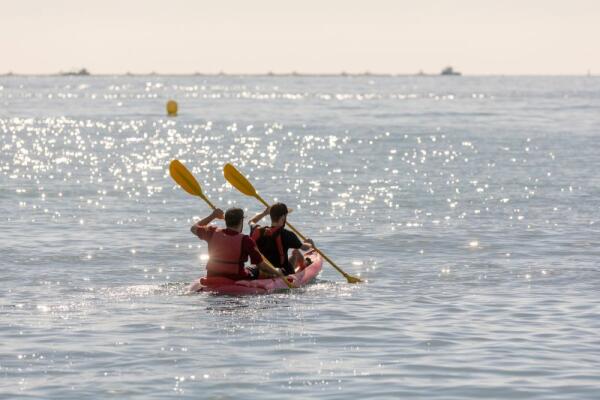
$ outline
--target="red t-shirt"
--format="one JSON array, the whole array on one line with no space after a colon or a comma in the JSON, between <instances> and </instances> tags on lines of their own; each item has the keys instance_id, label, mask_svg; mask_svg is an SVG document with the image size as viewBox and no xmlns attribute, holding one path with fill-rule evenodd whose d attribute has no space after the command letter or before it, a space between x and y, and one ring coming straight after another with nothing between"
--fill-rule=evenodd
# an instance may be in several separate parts
<instances>
[{"instance_id":1,"label":"red t-shirt","mask_svg":"<svg viewBox=\"0 0 600 400\"><path fill-rule=\"evenodd\" d=\"M242 250L241 259L245 260L249 257L252 264L256 265L262 261L262 258L256 247L254 240L247 235L243 235L242 242ZM213 225L207 225L203 226L196 226L196 234L201 240L205 240L206 242L210 242L211 238L217 227ZM225 234L233 236L239 233L238 232L227 228L228 229L222 230Z\"/></svg>"}]
</instances>

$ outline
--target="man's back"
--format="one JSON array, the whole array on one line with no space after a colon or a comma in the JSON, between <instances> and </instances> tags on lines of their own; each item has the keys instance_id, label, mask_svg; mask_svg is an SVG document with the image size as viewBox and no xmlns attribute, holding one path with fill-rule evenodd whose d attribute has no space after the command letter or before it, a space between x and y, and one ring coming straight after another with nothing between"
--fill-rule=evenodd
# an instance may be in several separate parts
<instances>
[{"instance_id":1,"label":"man's back","mask_svg":"<svg viewBox=\"0 0 600 400\"><path fill-rule=\"evenodd\" d=\"M301 249L302 243L296 234L282 227L265 227L258 225L251 226L251 236L255 241L262 254L277 268L281 268L286 274L290 274L294 273L294 268L290 265L288 254L289 249Z\"/></svg>"}]
</instances>

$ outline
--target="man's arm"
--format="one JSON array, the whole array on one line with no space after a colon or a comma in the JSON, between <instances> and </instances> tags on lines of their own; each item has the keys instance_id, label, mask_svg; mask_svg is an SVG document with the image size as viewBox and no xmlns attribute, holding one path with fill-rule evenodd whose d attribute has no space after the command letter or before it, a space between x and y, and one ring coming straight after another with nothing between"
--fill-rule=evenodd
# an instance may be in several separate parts
<instances>
[{"instance_id":1,"label":"man's arm","mask_svg":"<svg viewBox=\"0 0 600 400\"><path fill-rule=\"evenodd\" d=\"M302 242L299 237L293 232L285 230L283 233L286 234L285 239L289 248L295 249L299 249L303 251L307 251L314 248L314 244L313 239L307 238Z\"/></svg>"},{"instance_id":2,"label":"man's arm","mask_svg":"<svg viewBox=\"0 0 600 400\"><path fill-rule=\"evenodd\" d=\"M213 221L215 219L222 219L224 218L224 214L222 210L218 208L217 208L212 211L213 212L203 219L199 221L191 227L191 232L196 235L198 235L198 229L207 225Z\"/></svg>"},{"instance_id":3,"label":"man's arm","mask_svg":"<svg viewBox=\"0 0 600 400\"><path fill-rule=\"evenodd\" d=\"M302 244L300 248L302 251L306 251L310 250L314 248L314 243L312 239L308 238L306 238L306 239Z\"/></svg>"},{"instance_id":4,"label":"man's arm","mask_svg":"<svg viewBox=\"0 0 600 400\"><path fill-rule=\"evenodd\" d=\"M258 266L264 260L261 254L258 250L257 246L254 240L250 236L245 236L242 241L242 245L245 251L248 255L250 259L251 264Z\"/></svg>"},{"instance_id":5,"label":"man's arm","mask_svg":"<svg viewBox=\"0 0 600 400\"><path fill-rule=\"evenodd\" d=\"M258 222L268 214L269 214L270 207L267 207L264 211L256 215L251 219L250 219L248 223L251 225L258 223Z\"/></svg>"}]
</instances>

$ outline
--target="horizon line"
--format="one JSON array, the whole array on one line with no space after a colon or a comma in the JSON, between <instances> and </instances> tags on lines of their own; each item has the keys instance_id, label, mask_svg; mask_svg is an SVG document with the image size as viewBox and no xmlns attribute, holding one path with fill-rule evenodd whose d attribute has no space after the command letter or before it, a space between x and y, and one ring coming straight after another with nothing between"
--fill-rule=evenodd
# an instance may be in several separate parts
<instances>
[{"instance_id":1,"label":"horizon line","mask_svg":"<svg viewBox=\"0 0 600 400\"><path fill-rule=\"evenodd\" d=\"M43 73L22 73L11 71L0 73L0 77L50 77L54 76L67 77L98 77L121 76L204 76L209 77L228 76L251 77L358 77L443 77L447 76L454 77L490 77L507 76L511 77L528 76L550 77L554 76L577 77L588 77L599 76L588 70L583 73L481 73L465 74L458 71L454 74L428 73L420 71L416 73L392 73L372 72L368 71L362 72L298 72L294 71L288 72L272 72L272 71L252 73L253 72L228 72L224 71L216 72L177 72L173 73L165 72L150 72L92 73L85 69L78 71Z\"/></svg>"}]
</instances>

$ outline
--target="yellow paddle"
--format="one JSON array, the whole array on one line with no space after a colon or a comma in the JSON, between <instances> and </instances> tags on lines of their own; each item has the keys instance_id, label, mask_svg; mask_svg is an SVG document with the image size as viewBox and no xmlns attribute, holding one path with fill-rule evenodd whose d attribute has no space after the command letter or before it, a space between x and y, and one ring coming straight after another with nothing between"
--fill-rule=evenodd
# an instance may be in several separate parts
<instances>
[{"instance_id":1,"label":"yellow paddle","mask_svg":"<svg viewBox=\"0 0 600 400\"><path fill-rule=\"evenodd\" d=\"M224 167L224 176L228 182L242 193L248 196L256 198L260 202L267 207L270 207L263 198L258 194L253 186L233 165L228 163ZM334 267L339 272L347 279L348 283L357 283L362 282L362 280L345 272L339 267L326 255L319 249L315 247L314 249ZM286 222L288 227L304 240L306 240L306 237L302 235L299 231L288 222Z\"/></svg>"},{"instance_id":2,"label":"yellow paddle","mask_svg":"<svg viewBox=\"0 0 600 400\"><path fill-rule=\"evenodd\" d=\"M187 192L192 195L197 196L204 200L213 210L216 208L203 193L199 184L190 171L178 160L173 160L170 164L169 169L171 177ZM289 288L295 288L287 279L279 269L277 269L259 252L264 262L274 274L280 277Z\"/></svg>"}]
</instances>

